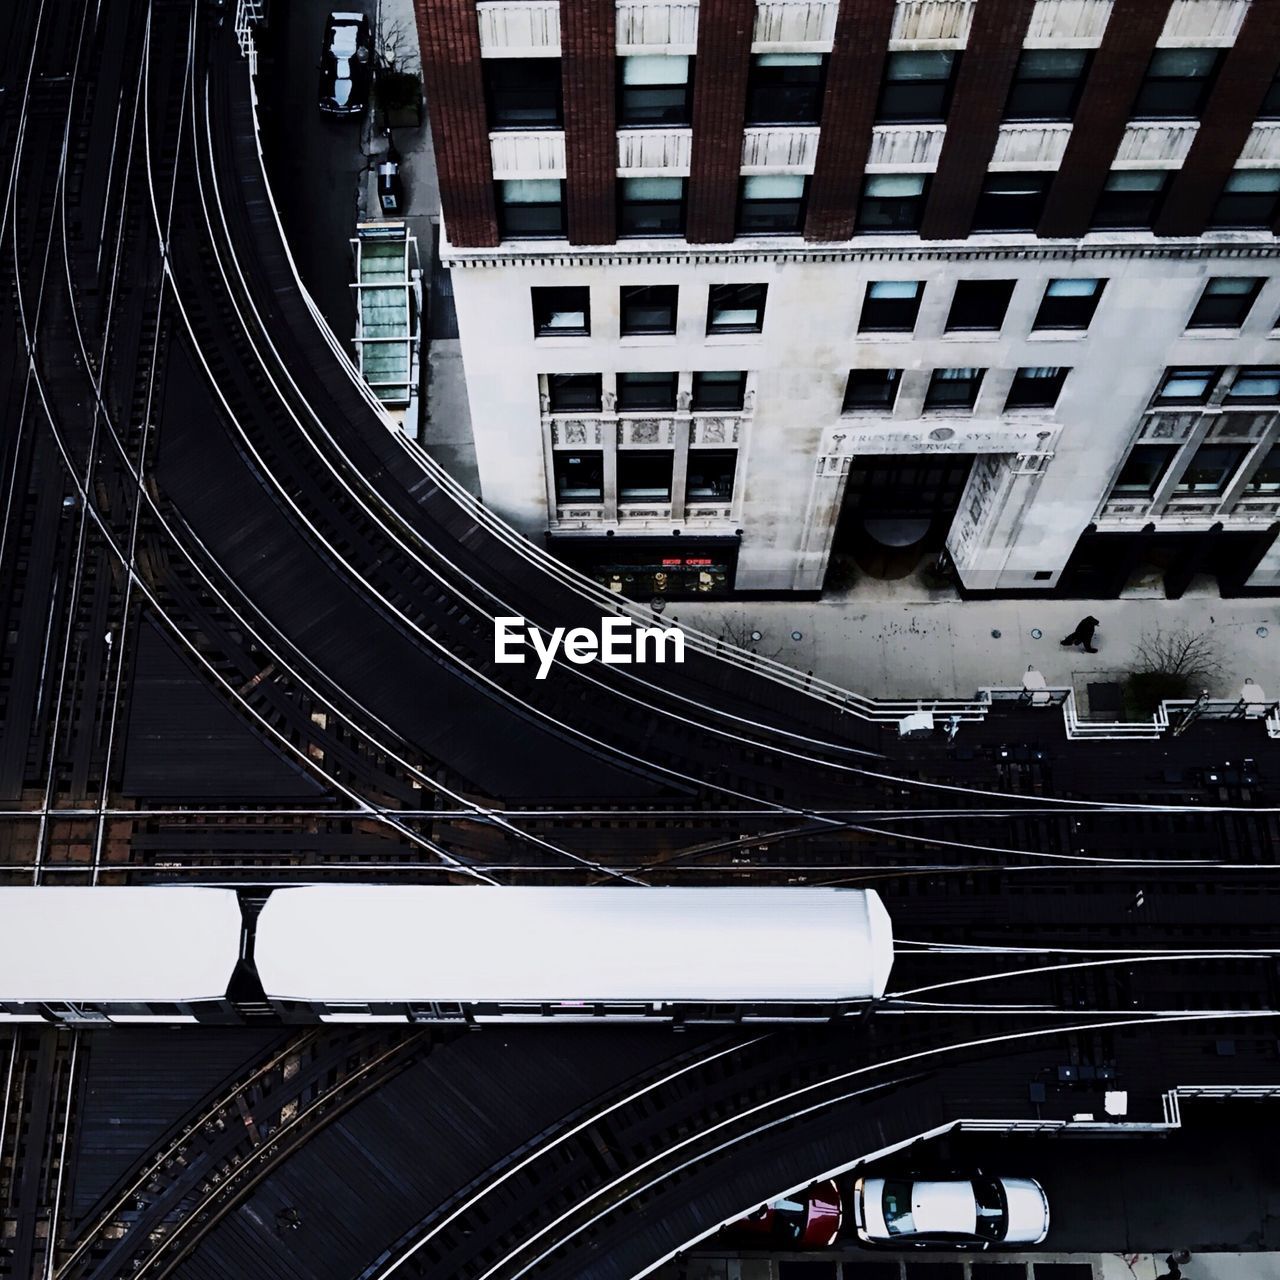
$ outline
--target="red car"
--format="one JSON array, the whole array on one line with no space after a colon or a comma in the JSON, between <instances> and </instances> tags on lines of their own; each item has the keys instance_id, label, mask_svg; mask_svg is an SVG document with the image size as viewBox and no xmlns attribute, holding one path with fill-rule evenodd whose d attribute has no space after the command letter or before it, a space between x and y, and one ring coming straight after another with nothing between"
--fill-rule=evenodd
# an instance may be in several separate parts
<instances>
[{"instance_id":1,"label":"red car","mask_svg":"<svg viewBox=\"0 0 1280 1280\"><path fill-rule=\"evenodd\" d=\"M723 1229L726 1240L751 1248L791 1248L801 1250L827 1248L836 1242L842 1223L842 1208L840 1192L834 1180L816 1184L805 1191L769 1202Z\"/></svg>"}]
</instances>

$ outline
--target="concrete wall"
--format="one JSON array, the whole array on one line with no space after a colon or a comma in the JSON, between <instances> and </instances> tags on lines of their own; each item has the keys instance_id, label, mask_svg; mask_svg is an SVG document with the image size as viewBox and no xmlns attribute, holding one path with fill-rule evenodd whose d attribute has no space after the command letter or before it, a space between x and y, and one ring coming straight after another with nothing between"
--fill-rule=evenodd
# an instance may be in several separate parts
<instances>
[{"instance_id":1,"label":"concrete wall","mask_svg":"<svg viewBox=\"0 0 1280 1280\"><path fill-rule=\"evenodd\" d=\"M1092 252L1058 253L1042 246L967 245L964 252L873 245L865 252L810 252L739 240L732 249L700 252L674 242L630 242L605 251L576 251L539 244L474 254L449 248L484 499L529 535L539 537L557 518L548 505L549 439L539 400L539 374L600 371L606 378L625 370L745 369L754 390L754 412L743 424L736 505L718 524L744 530L736 586L744 590L816 589L821 585L850 457L860 453L971 453L1003 455L1005 474L974 517L956 557L965 585L977 589L1051 588L1085 526L1097 517L1166 365L1280 364L1280 264L1274 256L1233 255L1229 236L1217 251L1202 245L1197 256L1157 256L1138 247L1150 237L1090 237ZM1031 324L1048 279L1092 275L1108 282L1090 330L1080 335L1032 334ZM1186 321L1209 275L1263 276L1269 280L1242 330L1186 332ZM914 335L859 335L856 328L867 282L885 279L923 279L927 287ZM1000 279L1018 282L1000 334L945 334L944 326L957 280ZM679 332L673 337L619 338L618 287L637 284L676 284L680 287ZM729 282L767 282L769 295L763 335L706 336L707 288ZM529 289L545 285L588 285L591 290L591 337L534 339ZM932 368L968 365L988 369L973 415L924 414L921 407ZM847 373L854 367L904 369L896 408L888 415L840 415ZM1005 396L1018 366L1058 365L1072 368L1056 410L1002 413ZM716 527L715 520L689 525L673 510L669 519L641 521L645 532ZM639 532L642 525L623 518L574 525ZM1196 522L1181 515L1178 528L1209 527L1222 511ZM1274 518L1259 511L1237 517L1233 528ZM1258 446L1277 438L1273 413Z\"/></svg>"}]
</instances>

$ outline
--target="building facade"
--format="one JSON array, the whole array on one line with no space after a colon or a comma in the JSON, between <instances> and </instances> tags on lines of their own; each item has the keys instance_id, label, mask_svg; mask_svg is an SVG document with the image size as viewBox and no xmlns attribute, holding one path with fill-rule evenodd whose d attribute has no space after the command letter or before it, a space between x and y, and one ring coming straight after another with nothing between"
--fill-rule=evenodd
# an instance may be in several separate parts
<instances>
[{"instance_id":1,"label":"building facade","mask_svg":"<svg viewBox=\"0 0 1280 1280\"><path fill-rule=\"evenodd\" d=\"M818 591L852 573L892 576L935 556L967 591L1114 595L1142 580L1177 596L1197 573L1216 576L1225 593L1280 592L1280 2L1255 0L417 0L441 188L443 261L451 268L484 501L606 584L630 595Z\"/></svg>"}]
</instances>

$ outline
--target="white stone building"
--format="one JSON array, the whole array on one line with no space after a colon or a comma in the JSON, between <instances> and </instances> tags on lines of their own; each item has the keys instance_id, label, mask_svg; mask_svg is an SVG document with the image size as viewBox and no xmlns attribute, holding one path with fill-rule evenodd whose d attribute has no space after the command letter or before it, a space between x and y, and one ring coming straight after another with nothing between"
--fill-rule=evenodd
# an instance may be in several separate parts
<instances>
[{"instance_id":1,"label":"white stone building","mask_svg":"<svg viewBox=\"0 0 1280 1280\"><path fill-rule=\"evenodd\" d=\"M719 243L695 243L681 235L626 236L650 208L686 200L695 130L684 125L616 129L620 237L604 246L522 234L516 217L496 246L454 244L447 197L441 257L452 272L483 499L522 530L627 594L700 592L820 592L834 564L892 577L943 549L964 591L1115 595L1138 576L1159 572L1174 595L1197 573L1217 574L1224 591L1280 591L1280 261L1273 225L1280 186L1280 124L1273 86L1200 233L1172 236L1095 213L1095 228L1072 238L979 224L1050 189L1074 128L1068 121L1001 120L987 167L974 230L964 237L922 239L915 230L861 233L869 200L904 206L933 176L954 120L874 124L866 156L859 231L840 242L806 240L798 231L819 151L820 126L788 123L743 128L739 235ZM617 58L621 82L675 79L664 59L710 59L698 46L699 4L625 0L617 6ZM1128 119L1102 195L1127 217L1189 159L1200 119ZM488 142L499 207L562 189L567 169L565 129L490 129ZM1222 65L1247 17L1249 0L1176 0L1167 10L1154 47L1179 54L1160 66ZM476 8L482 60L560 58L556 0L484 0ZM806 67L767 55L831 55L838 0L774 0L756 5L753 64ZM1110 0L1034 0L1023 41L1022 77L1026 51L1064 51L1087 67L1112 20ZM964 53L975 9L994 0L897 0L886 54ZM759 198L766 217L796 218L794 234L751 234L746 206Z\"/></svg>"}]
</instances>

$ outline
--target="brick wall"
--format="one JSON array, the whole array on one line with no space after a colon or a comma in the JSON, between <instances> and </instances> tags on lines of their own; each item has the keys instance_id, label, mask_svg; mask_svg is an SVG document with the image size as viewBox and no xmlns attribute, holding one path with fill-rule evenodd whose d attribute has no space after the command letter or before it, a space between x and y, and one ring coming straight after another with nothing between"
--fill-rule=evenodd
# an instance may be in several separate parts
<instances>
[{"instance_id":1,"label":"brick wall","mask_svg":"<svg viewBox=\"0 0 1280 1280\"><path fill-rule=\"evenodd\" d=\"M475 0L414 0L414 5L432 128L443 214L451 243L472 248L499 244L491 157L488 137Z\"/></svg>"},{"instance_id":2,"label":"brick wall","mask_svg":"<svg viewBox=\"0 0 1280 1280\"><path fill-rule=\"evenodd\" d=\"M804 236L810 241L840 241L854 236L856 215L895 7L894 0L842 0L837 19L833 49L828 65L815 170L810 181Z\"/></svg>"},{"instance_id":3,"label":"brick wall","mask_svg":"<svg viewBox=\"0 0 1280 1280\"><path fill-rule=\"evenodd\" d=\"M961 54L942 152L930 188L920 230L921 239L958 239L967 236L997 138L1000 124L1035 0L982 0L976 6L966 50Z\"/></svg>"},{"instance_id":4,"label":"brick wall","mask_svg":"<svg viewBox=\"0 0 1280 1280\"><path fill-rule=\"evenodd\" d=\"M1128 120L1128 115L1170 8L1166 0L1115 0L1103 40L1094 58L1076 115L1070 141L1051 190L1037 232L1041 237L1077 237L1087 233L1094 208L1105 183Z\"/></svg>"},{"instance_id":5,"label":"brick wall","mask_svg":"<svg viewBox=\"0 0 1280 1280\"><path fill-rule=\"evenodd\" d=\"M614 243L616 236L615 179L617 164L616 115L615 107L616 5L592 0L561 0L560 10L566 162L566 204L568 239L574 245L598 245Z\"/></svg>"},{"instance_id":6,"label":"brick wall","mask_svg":"<svg viewBox=\"0 0 1280 1280\"><path fill-rule=\"evenodd\" d=\"M1203 232L1216 201L1247 138L1280 59L1280 3L1275 0L1255 0L1248 9L1235 45L1227 50L1190 153L1174 177L1154 228L1158 236L1196 236Z\"/></svg>"},{"instance_id":7,"label":"brick wall","mask_svg":"<svg viewBox=\"0 0 1280 1280\"><path fill-rule=\"evenodd\" d=\"M693 243L714 243L730 241L734 235L743 138L746 92L756 0L702 0L699 15L699 28L692 115L692 153L687 214L687 240Z\"/></svg>"}]
</instances>

